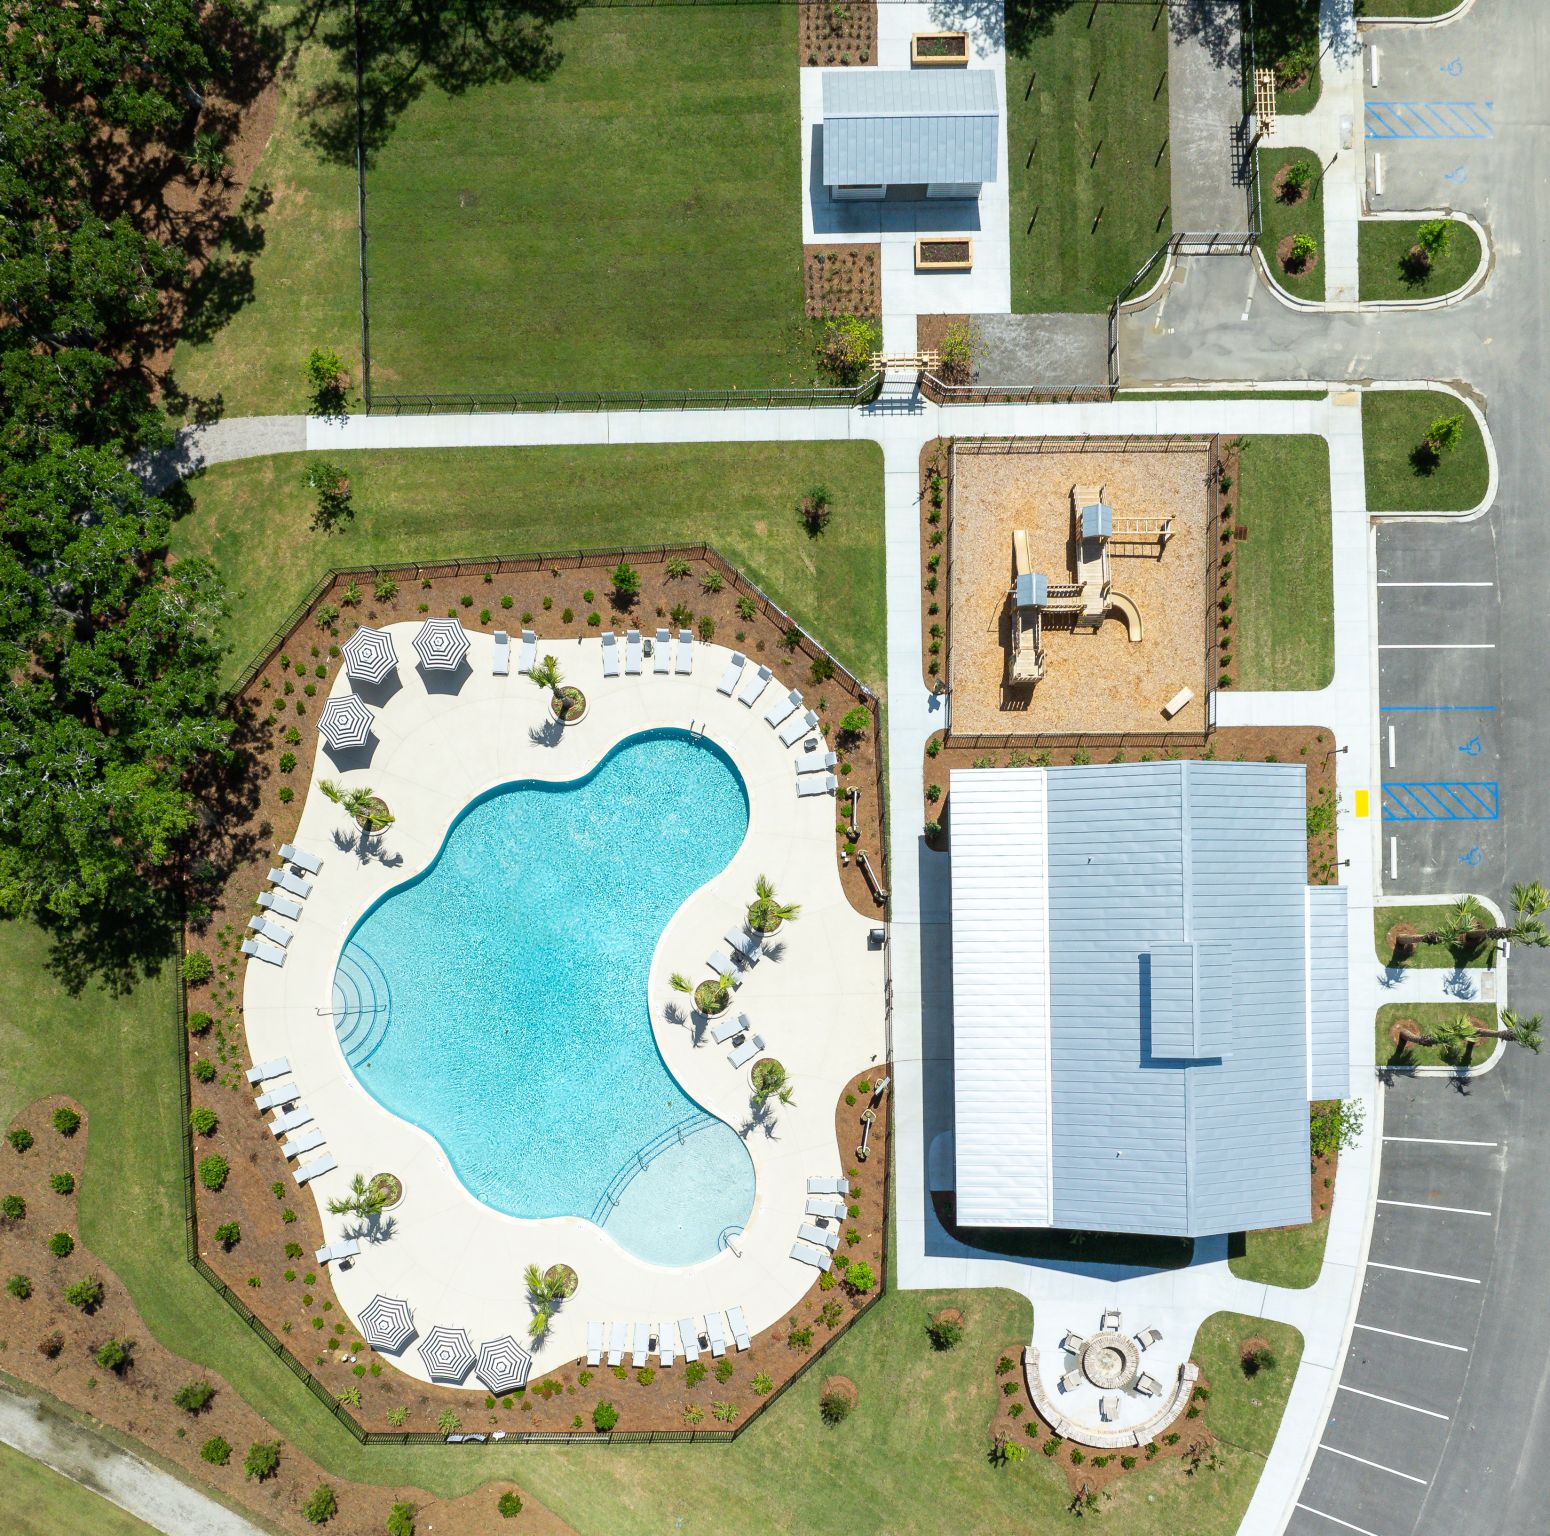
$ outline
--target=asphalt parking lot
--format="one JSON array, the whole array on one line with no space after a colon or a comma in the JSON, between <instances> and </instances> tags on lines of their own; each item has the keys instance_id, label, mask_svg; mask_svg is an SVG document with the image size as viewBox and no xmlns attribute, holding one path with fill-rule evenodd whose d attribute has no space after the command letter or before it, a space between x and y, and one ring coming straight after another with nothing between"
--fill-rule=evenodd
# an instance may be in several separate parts
<instances>
[{"instance_id":1,"label":"asphalt parking lot","mask_svg":"<svg viewBox=\"0 0 1550 1536\"><path fill-rule=\"evenodd\" d=\"M1503 1139L1505 1073L1497 1072L1473 1082L1467 1094L1438 1079L1401 1079L1386 1087L1383 1156L1368 1266L1339 1389L1288 1530L1288 1536L1330 1536L1343 1530L1362 1536L1405 1536L1433 1525L1425 1519L1438 1473L1471 1437L1471 1425L1458 1421L1459 1403L1473 1370L1493 1263L1509 1149ZM1496 1528L1486 1518L1454 1529L1485 1532Z\"/></svg>"},{"instance_id":2,"label":"asphalt parking lot","mask_svg":"<svg viewBox=\"0 0 1550 1536\"><path fill-rule=\"evenodd\" d=\"M1506 726L1499 671L1500 606L1494 518L1465 523L1382 523L1377 536L1377 583L1380 761L1384 775L1380 800L1382 888L1387 892L1443 892L1496 889L1514 877L1503 865L1501 821L1506 794L1501 765L1502 733Z\"/></svg>"}]
</instances>

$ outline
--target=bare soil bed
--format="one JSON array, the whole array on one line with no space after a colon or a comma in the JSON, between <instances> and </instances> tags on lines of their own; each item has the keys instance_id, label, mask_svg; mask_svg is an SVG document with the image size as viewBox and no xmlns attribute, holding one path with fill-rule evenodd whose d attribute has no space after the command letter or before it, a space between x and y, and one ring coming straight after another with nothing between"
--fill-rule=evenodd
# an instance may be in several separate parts
<instances>
[{"instance_id":1,"label":"bare soil bed","mask_svg":"<svg viewBox=\"0 0 1550 1536\"><path fill-rule=\"evenodd\" d=\"M877 60L877 19L876 0L801 0L799 28L799 64L805 67L853 66L875 64Z\"/></svg>"},{"instance_id":2,"label":"bare soil bed","mask_svg":"<svg viewBox=\"0 0 1550 1536\"><path fill-rule=\"evenodd\" d=\"M1214 648L1215 538L1212 526L1213 453L1208 439L1194 445L1109 451L1101 446L1043 451L969 451L960 443L951 465L950 605L954 727L962 733L1048 733L1203 732ZM1012 579L1012 534L1026 529L1032 567L1055 584L1073 581L1079 541L1073 536L1072 486L1100 486L1116 517L1171 518L1171 537L1160 553L1156 537L1110 540L1112 589L1132 600L1140 610L1143 639L1133 643L1113 610L1096 633L1076 633L1055 615L1042 626L1047 675L1034 686L1009 687L1006 681L1012 614L1007 598ZM1194 699L1169 720L1162 706L1186 686ZM923 474L936 445L927 444L922 457Z\"/></svg>"},{"instance_id":3,"label":"bare soil bed","mask_svg":"<svg viewBox=\"0 0 1550 1536\"><path fill-rule=\"evenodd\" d=\"M440 1501L419 1488L357 1484L325 1472L298 1447L282 1443L277 1473L261 1482L245 1478L242 1464L249 1445L277 1438L269 1425L217 1375L169 1351L146 1328L119 1278L80 1244L75 1209L83 1179L108 1175L111 1171L87 1167L88 1129L84 1109L61 1096L34 1101L10 1126L30 1130L35 1143L24 1155L0 1146L0 1194L20 1194L27 1210L21 1221L0 1220L0 1271L29 1276L33 1293L25 1300L0 1294L0 1340L6 1371L95 1420L147 1445L158 1455L272 1527L301 1536L318 1528L303 1517L302 1505L321 1483L333 1487L339 1507L326 1529L351 1536L379 1536L393 1503L415 1504L420 1530L433 1527L485 1536L511 1527L496 1514L496 1500L509 1488L523 1499L522 1530L560 1536L572 1529L514 1483L492 1483L458 1500ZM62 1300L65 1285L93 1276L103 1283L103 1301L88 1314ZM173 1405L174 1393L192 1382L207 1382L215 1391L203 1411L191 1415ZM128 1364L120 1373L97 1364L94 1353L111 1339L130 1345ZM218 1435L232 1447L227 1465L215 1466L201 1458L201 1446ZM55 1109L73 1107L83 1118L74 1136L64 1137L51 1124ZM48 1238L61 1230L76 1239L73 1252L61 1259L49 1252ZM76 1187L70 1195L55 1194L49 1180L57 1173L70 1173ZM246 1227L237 1254L250 1238Z\"/></svg>"},{"instance_id":4,"label":"bare soil bed","mask_svg":"<svg viewBox=\"0 0 1550 1536\"><path fill-rule=\"evenodd\" d=\"M881 247L875 244L812 244L804 246L804 286L805 314L810 319L827 319L852 315L878 318L881 313L880 301Z\"/></svg>"}]
</instances>

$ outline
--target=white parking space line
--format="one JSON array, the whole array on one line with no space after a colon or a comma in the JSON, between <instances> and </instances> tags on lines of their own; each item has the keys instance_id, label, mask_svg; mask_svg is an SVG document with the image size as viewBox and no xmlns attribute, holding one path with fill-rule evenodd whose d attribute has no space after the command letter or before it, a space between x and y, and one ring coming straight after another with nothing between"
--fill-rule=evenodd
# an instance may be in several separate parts
<instances>
[{"instance_id":1,"label":"white parking space line","mask_svg":"<svg viewBox=\"0 0 1550 1536\"><path fill-rule=\"evenodd\" d=\"M1397 851L1397 836L1391 834L1390 841L1390 879L1396 879L1398 866Z\"/></svg>"},{"instance_id":2,"label":"white parking space line","mask_svg":"<svg viewBox=\"0 0 1550 1536\"><path fill-rule=\"evenodd\" d=\"M1494 1212L1469 1208L1460 1208L1421 1202L1405 1201L1379 1198L1375 1203L1379 1206L1410 1208L1442 1213L1461 1214L1490 1218L1494 1216Z\"/></svg>"},{"instance_id":3,"label":"white parking space line","mask_svg":"<svg viewBox=\"0 0 1550 1536\"><path fill-rule=\"evenodd\" d=\"M1297 1501L1295 1507L1354 1533L1358 1536L1377 1536L1373 1532L1335 1516Z\"/></svg>"},{"instance_id":4,"label":"white parking space line","mask_svg":"<svg viewBox=\"0 0 1550 1536\"><path fill-rule=\"evenodd\" d=\"M1379 581L1375 584L1380 588L1429 588L1433 587L1492 588L1496 584L1491 581L1456 581L1439 580L1435 581Z\"/></svg>"},{"instance_id":5,"label":"white parking space line","mask_svg":"<svg viewBox=\"0 0 1550 1536\"><path fill-rule=\"evenodd\" d=\"M1350 1386L1342 1382L1339 1386L1339 1390L1348 1392L1400 1408L1448 1422L1448 1415Z\"/></svg>"},{"instance_id":6,"label":"white parking space line","mask_svg":"<svg viewBox=\"0 0 1550 1536\"><path fill-rule=\"evenodd\" d=\"M1468 1353L1467 1347L1383 1328L1358 1322L1352 1325L1355 1329L1403 1339L1457 1352Z\"/></svg>"},{"instance_id":7,"label":"white parking space line","mask_svg":"<svg viewBox=\"0 0 1550 1536\"><path fill-rule=\"evenodd\" d=\"M1398 1470L1381 1463L1370 1460L1321 1442L1319 1448L1346 1459L1390 1474L1423 1486L1427 1486L1427 1480Z\"/></svg>"},{"instance_id":8,"label":"white parking space line","mask_svg":"<svg viewBox=\"0 0 1550 1536\"><path fill-rule=\"evenodd\" d=\"M1480 1280L1458 1275L1408 1267L1368 1260L1368 1267L1452 1281L1460 1283L1481 1284Z\"/></svg>"},{"instance_id":9,"label":"white parking space line","mask_svg":"<svg viewBox=\"0 0 1550 1536\"><path fill-rule=\"evenodd\" d=\"M1388 766L1393 769L1396 765L1395 752L1395 726L1391 723L1387 729L1388 755Z\"/></svg>"},{"instance_id":10,"label":"white parking space line","mask_svg":"<svg viewBox=\"0 0 1550 1536\"><path fill-rule=\"evenodd\" d=\"M1391 1135L1385 1135L1382 1139L1387 1142L1436 1145L1477 1147L1494 1149L1500 1146L1498 1142L1440 1138Z\"/></svg>"},{"instance_id":11,"label":"white parking space line","mask_svg":"<svg viewBox=\"0 0 1550 1536\"><path fill-rule=\"evenodd\" d=\"M1379 643L1378 650L1433 650L1458 649L1472 650L1495 649L1495 643Z\"/></svg>"}]
</instances>

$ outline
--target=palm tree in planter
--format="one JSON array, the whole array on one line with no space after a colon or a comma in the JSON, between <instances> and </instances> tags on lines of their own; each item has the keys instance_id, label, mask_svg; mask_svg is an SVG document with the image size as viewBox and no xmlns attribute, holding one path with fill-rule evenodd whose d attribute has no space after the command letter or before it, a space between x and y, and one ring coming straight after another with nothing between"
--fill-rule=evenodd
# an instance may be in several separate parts
<instances>
[{"instance_id":1,"label":"palm tree in planter","mask_svg":"<svg viewBox=\"0 0 1550 1536\"><path fill-rule=\"evenodd\" d=\"M356 1174L352 1181L350 1193L345 1196L328 1200L328 1210L334 1215L354 1215L368 1220L376 1218L385 1210L392 1199L393 1191L384 1178L380 1178L369 1183L364 1175Z\"/></svg>"},{"instance_id":2,"label":"palm tree in planter","mask_svg":"<svg viewBox=\"0 0 1550 1536\"><path fill-rule=\"evenodd\" d=\"M752 931L765 935L774 934L784 921L795 921L800 913L800 905L779 902L773 884L762 874L756 878L756 897L747 910L747 922Z\"/></svg>"},{"instance_id":3,"label":"palm tree in planter","mask_svg":"<svg viewBox=\"0 0 1550 1536\"><path fill-rule=\"evenodd\" d=\"M530 1305L535 1309L529 1328L530 1336L536 1338L546 1332L554 1314L560 1304L575 1292L579 1280L575 1272L569 1265L557 1264L542 1272L536 1264L528 1264L524 1272L524 1283Z\"/></svg>"},{"instance_id":4,"label":"palm tree in planter","mask_svg":"<svg viewBox=\"0 0 1550 1536\"><path fill-rule=\"evenodd\" d=\"M753 1087L752 1104L757 1109L762 1108L772 1097L785 1106L791 1106L794 1102L794 1093L783 1064L774 1058L764 1058L756 1063L752 1070L751 1079Z\"/></svg>"},{"instance_id":5,"label":"palm tree in planter","mask_svg":"<svg viewBox=\"0 0 1550 1536\"><path fill-rule=\"evenodd\" d=\"M395 818L383 800L368 787L347 789L337 781L325 779L320 781L319 788L329 800L343 808L362 830L369 834L383 831L394 823Z\"/></svg>"},{"instance_id":6,"label":"palm tree in planter","mask_svg":"<svg viewBox=\"0 0 1550 1536\"><path fill-rule=\"evenodd\" d=\"M1490 1038L1516 1044L1539 1055L1543 1048L1541 1016L1536 1015L1521 1019L1513 1011L1504 1009L1499 1016L1499 1028L1492 1030L1484 1029L1466 1014L1438 1023L1428 1034L1418 1034L1402 1025L1397 1033L1401 1050L1410 1045L1439 1047L1448 1060L1466 1060L1478 1040Z\"/></svg>"},{"instance_id":7,"label":"palm tree in planter","mask_svg":"<svg viewBox=\"0 0 1550 1536\"><path fill-rule=\"evenodd\" d=\"M551 691L551 707L556 719L563 723L578 719L584 714L586 706L585 696L579 688L565 684L562 671L556 657L546 654L527 674L536 685Z\"/></svg>"},{"instance_id":8,"label":"palm tree in planter","mask_svg":"<svg viewBox=\"0 0 1550 1536\"><path fill-rule=\"evenodd\" d=\"M692 993L694 1005L699 1011L708 1016L720 1014L729 1006L736 979L731 973L722 973L695 986L681 973L674 972L669 978L670 984L675 990L684 993Z\"/></svg>"}]
</instances>

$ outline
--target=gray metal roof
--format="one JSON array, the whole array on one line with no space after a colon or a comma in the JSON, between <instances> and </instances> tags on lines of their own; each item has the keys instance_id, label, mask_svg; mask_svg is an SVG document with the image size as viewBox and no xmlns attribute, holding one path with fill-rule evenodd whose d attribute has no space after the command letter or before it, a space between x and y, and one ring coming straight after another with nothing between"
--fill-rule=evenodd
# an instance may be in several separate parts
<instances>
[{"instance_id":1,"label":"gray metal roof","mask_svg":"<svg viewBox=\"0 0 1550 1536\"><path fill-rule=\"evenodd\" d=\"M1022 847L1009 833L1023 803L1045 823L1046 899L1036 904L1047 957L1045 997L1026 996L1008 984L997 997L1002 1031L1043 1030L1049 1084L1047 1177L1054 1227L1199 1235L1308 1221L1309 978L1345 972L1347 932L1306 885L1305 774L1301 765L1177 762L1049 770L983 770L953 773L954 1081L998 1072L1002 1121L1023 1112L1039 1085L978 1026L979 999L960 995L958 962L960 900L970 899L989 916L994 904L996 822L1005 847ZM960 1210L968 1186L983 1225L1037 1224L1011 1216L987 1219L1006 1166L965 1147L960 1103L956 1169ZM1000 907L1006 955L1041 942L1013 906ZM978 1140L995 1150L998 1130L988 1099L979 1102ZM962 794L966 778L1003 780L999 799ZM1015 780L1044 779L1044 789L1015 801ZM959 849L966 833L977 867L960 868Z\"/></svg>"},{"instance_id":2,"label":"gray metal roof","mask_svg":"<svg viewBox=\"0 0 1550 1536\"><path fill-rule=\"evenodd\" d=\"M1083 538L1104 537L1113 536L1113 511L1111 506L1101 501L1083 506L1081 510L1081 534Z\"/></svg>"},{"instance_id":3,"label":"gray metal roof","mask_svg":"<svg viewBox=\"0 0 1550 1536\"><path fill-rule=\"evenodd\" d=\"M1014 586L1014 599L1016 607L1042 607L1047 603L1047 576L1042 573L1024 573L1016 576Z\"/></svg>"},{"instance_id":4,"label":"gray metal roof","mask_svg":"<svg viewBox=\"0 0 1550 1536\"><path fill-rule=\"evenodd\" d=\"M923 70L837 69L823 72L822 170L825 185L913 185L931 183L988 183L997 180L1000 98L995 74L987 70Z\"/></svg>"},{"instance_id":5,"label":"gray metal roof","mask_svg":"<svg viewBox=\"0 0 1550 1536\"><path fill-rule=\"evenodd\" d=\"M1350 1093L1349 1006L1349 970L1345 960L1349 925L1347 888L1342 886L1312 886L1308 891L1311 947L1310 986L1310 1099L1343 1098Z\"/></svg>"}]
</instances>

